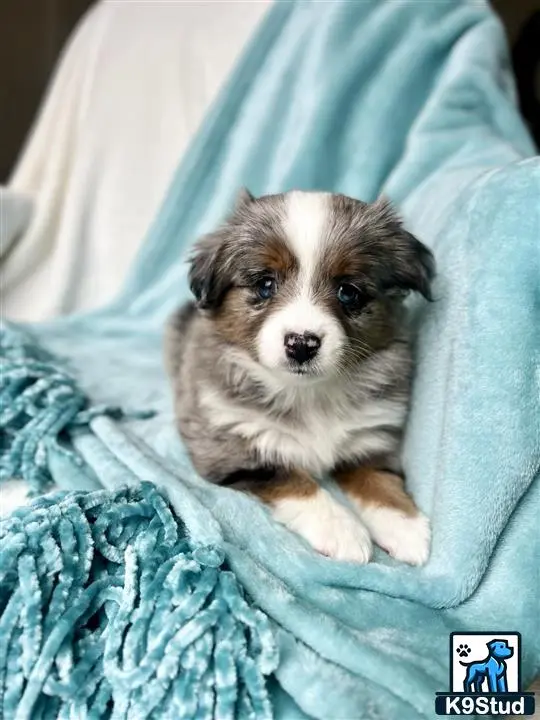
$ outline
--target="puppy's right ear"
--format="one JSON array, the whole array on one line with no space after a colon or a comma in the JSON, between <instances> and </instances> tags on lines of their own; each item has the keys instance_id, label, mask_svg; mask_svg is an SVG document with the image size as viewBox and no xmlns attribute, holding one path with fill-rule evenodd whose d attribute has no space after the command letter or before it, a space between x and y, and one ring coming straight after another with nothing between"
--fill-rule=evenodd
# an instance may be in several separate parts
<instances>
[{"instance_id":1,"label":"puppy's right ear","mask_svg":"<svg viewBox=\"0 0 540 720\"><path fill-rule=\"evenodd\" d=\"M242 218L244 211L246 211L251 204L256 198L250 192L246 187L242 187L238 193L235 201L231 216L232 219L237 218Z\"/></svg>"},{"instance_id":2,"label":"puppy's right ear","mask_svg":"<svg viewBox=\"0 0 540 720\"><path fill-rule=\"evenodd\" d=\"M242 207L251 203L256 198L252 194L246 187L242 187L238 193L235 204L235 209L238 209Z\"/></svg>"},{"instance_id":3,"label":"puppy's right ear","mask_svg":"<svg viewBox=\"0 0 540 720\"><path fill-rule=\"evenodd\" d=\"M244 187L238 193L234 208L228 220L221 229L204 237L196 243L190 262L189 280L191 290L197 301L198 306L202 309L209 309L218 307L226 291L232 283L234 253L231 246L227 241L228 237L227 227L235 224L241 221L243 212L256 198Z\"/></svg>"},{"instance_id":4,"label":"puppy's right ear","mask_svg":"<svg viewBox=\"0 0 540 720\"><path fill-rule=\"evenodd\" d=\"M225 243L225 239L219 231L205 236L197 242L190 260L190 268L188 276L191 290L196 299L198 307L202 309L214 308L218 306L229 284L227 266L223 259L223 247Z\"/></svg>"}]
</instances>

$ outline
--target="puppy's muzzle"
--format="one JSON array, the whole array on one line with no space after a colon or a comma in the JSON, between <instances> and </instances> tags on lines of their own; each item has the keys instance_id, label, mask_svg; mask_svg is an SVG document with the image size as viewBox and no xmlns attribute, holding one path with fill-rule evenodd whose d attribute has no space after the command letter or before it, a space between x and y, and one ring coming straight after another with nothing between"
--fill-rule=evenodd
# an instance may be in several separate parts
<instances>
[{"instance_id":1,"label":"puppy's muzzle","mask_svg":"<svg viewBox=\"0 0 540 720\"><path fill-rule=\"evenodd\" d=\"M321 343L321 338L315 334L309 333L298 334L296 333L289 333L284 337L285 353L288 359L300 365L304 364L314 359L318 353Z\"/></svg>"}]
</instances>

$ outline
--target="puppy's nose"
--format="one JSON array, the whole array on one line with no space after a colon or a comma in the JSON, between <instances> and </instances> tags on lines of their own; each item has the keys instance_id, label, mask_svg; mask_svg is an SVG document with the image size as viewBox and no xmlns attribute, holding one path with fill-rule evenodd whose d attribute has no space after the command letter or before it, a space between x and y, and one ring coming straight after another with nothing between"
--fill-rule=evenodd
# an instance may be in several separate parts
<instances>
[{"instance_id":1,"label":"puppy's nose","mask_svg":"<svg viewBox=\"0 0 540 720\"><path fill-rule=\"evenodd\" d=\"M295 333L289 333L284 337L285 351L288 358L300 364L302 364L312 359L316 356L321 345L321 339L317 335L310 333L299 334Z\"/></svg>"}]
</instances>

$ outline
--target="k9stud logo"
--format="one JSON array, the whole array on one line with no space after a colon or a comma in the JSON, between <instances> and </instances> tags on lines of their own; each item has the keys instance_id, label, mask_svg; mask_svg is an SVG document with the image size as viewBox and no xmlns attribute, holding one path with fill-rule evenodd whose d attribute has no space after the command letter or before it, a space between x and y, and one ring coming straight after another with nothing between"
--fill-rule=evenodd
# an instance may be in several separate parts
<instances>
[{"instance_id":1,"label":"k9stud logo","mask_svg":"<svg viewBox=\"0 0 540 720\"><path fill-rule=\"evenodd\" d=\"M491 716L530 715L534 713L535 700L534 693L521 692L520 662L521 654L521 635L516 632L509 632L479 633L451 633L450 638L450 692L436 694L435 708L438 715L487 715Z\"/></svg>"}]
</instances>

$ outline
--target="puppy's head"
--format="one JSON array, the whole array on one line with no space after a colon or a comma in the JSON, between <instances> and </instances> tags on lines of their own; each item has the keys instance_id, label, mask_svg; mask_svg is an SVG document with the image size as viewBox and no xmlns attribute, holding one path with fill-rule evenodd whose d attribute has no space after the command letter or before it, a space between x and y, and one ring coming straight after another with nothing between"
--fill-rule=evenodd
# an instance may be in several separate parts
<instances>
[{"instance_id":1,"label":"puppy's head","mask_svg":"<svg viewBox=\"0 0 540 720\"><path fill-rule=\"evenodd\" d=\"M227 342L248 354L253 360L283 376L303 381L307 378L324 378L350 369L374 352L386 346L395 336L401 300L410 291L418 292L429 299L434 263L432 253L405 229L386 201L369 204L340 195L300 192L255 198L244 190L227 222L217 231L199 241L191 258L190 284L200 308L207 313L220 336Z\"/></svg>"}]
</instances>

